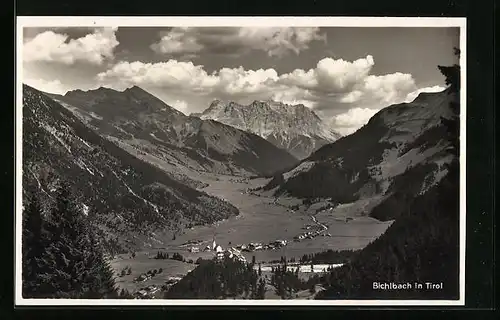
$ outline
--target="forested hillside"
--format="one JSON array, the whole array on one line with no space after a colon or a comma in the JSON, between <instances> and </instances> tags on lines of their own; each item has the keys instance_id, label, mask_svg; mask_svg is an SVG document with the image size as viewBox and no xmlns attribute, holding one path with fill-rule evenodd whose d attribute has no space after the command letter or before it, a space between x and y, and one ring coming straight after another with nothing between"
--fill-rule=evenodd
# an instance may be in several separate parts
<instances>
[{"instance_id":1,"label":"forested hillside","mask_svg":"<svg viewBox=\"0 0 500 320\"><path fill-rule=\"evenodd\" d=\"M391 196L372 211L373 216L384 218L389 217L397 219L383 235L353 257L351 262L340 268L334 270L328 275L319 280L328 286L326 290L318 294L317 299L372 299L376 297L391 299L459 299L459 224L460 220L459 201L459 104L453 100L449 106L453 113L453 117L442 120L444 130L440 131L441 137L447 139L451 145L445 150L454 159L445 166L447 173L443 179L424 193L419 194L400 181ZM460 67L456 65L449 67L438 67L446 77L451 94L458 94L460 86ZM373 282L390 283L412 283L412 290L373 290ZM427 289L426 283L442 284L442 289ZM423 284L423 289L415 289L415 281Z\"/></svg>"},{"instance_id":2,"label":"forested hillside","mask_svg":"<svg viewBox=\"0 0 500 320\"><path fill-rule=\"evenodd\" d=\"M56 191L55 199L49 202L43 201L40 195L40 189L35 185L28 186L28 195L22 215L23 221L22 252L22 277L23 281L22 294L24 298L73 298L84 299L117 298L121 297L117 291L112 270L105 255L102 241L94 232L94 222L86 216L75 200L69 183L61 182Z\"/></svg>"},{"instance_id":3,"label":"forested hillside","mask_svg":"<svg viewBox=\"0 0 500 320\"><path fill-rule=\"evenodd\" d=\"M172 178L160 169L135 157L112 142L100 136L82 122L69 111L53 100L40 92L28 86L23 86L23 187L33 184L39 188L41 196L51 200L53 190L60 180L68 181L77 191L79 205L95 214L100 223L96 226L107 241L109 249L114 252L125 251L151 241L152 233L158 230L173 232L181 230L188 224L200 224L209 223L238 214L238 210L229 203L187 186Z\"/></svg>"}]
</instances>

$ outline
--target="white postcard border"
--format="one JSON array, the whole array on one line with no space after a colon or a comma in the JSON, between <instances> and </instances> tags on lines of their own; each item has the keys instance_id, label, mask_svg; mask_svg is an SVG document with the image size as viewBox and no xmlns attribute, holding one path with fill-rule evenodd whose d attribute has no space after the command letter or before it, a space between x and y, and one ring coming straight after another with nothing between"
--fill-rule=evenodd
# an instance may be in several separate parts
<instances>
[{"instance_id":1,"label":"white postcard border","mask_svg":"<svg viewBox=\"0 0 500 320\"><path fill-rule=\"evenodd\" d=\"M164 16L120 17L48 16L18 16L16 23L16 105L15 113L16 135L16 159L15 236L15 306L392 306L465 306L466 201L466 18L424 17L260 17L170 17ZM22 225L21 221L22 209L22 63L23 27L120 27L195 26L292 26L328 27L460 27L461 105L460 112L460 221L459 300L197 300L169 300L157 299L147 300L113 299L24 299L22 295L21 259L22 255L21 245Z\"/></svg>"}]
</instances>

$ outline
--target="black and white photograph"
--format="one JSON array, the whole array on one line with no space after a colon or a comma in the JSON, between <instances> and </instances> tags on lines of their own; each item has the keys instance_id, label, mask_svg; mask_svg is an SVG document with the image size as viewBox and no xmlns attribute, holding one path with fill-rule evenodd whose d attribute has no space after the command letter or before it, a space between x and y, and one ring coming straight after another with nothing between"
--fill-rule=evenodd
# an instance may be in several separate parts
<instances>
[{"instance_id":1,"label":"black and white photograph","mask_svg":"<svg viewBox=\"0 0 500 320\"><path fill-rule=\"evenodd\" d=\"M27 17L17 18L16 288L16 305L436 305L465 305L465 18L163 17Z\"/></svg>"}]
</instances>

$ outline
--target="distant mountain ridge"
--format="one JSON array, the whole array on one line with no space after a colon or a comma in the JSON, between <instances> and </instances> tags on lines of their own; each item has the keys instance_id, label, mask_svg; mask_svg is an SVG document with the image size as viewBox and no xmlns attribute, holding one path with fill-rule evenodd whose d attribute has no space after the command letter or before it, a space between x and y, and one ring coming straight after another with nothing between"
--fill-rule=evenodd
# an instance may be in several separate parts
<instances>
[{"instance_id":1,"label":"distant mountain ridge","mask_svg":"<svg viewBox=\"0 0 500 320\"><path fill-rule=\"evenodd\" d=\"M135 157L93 131L67 109L41 92L24 84L23 89L23 190L29 185L36 185L50 200L55 185L62 179L68 181L77 190L81 201L80 205L87 210L87 214L95 213L104 238L113 240L118 248L140 246L160 241L153 232L176 232L191 224L206 224L238 214L238 209L224 201L182 184L154 166Z\"/></svg>"},{"instance_id":2,"label":"distant mountain ridge","mask_svg":"<svg viewBox=\"0 0 500 320\"><path fill-rule=\"evenodd\" d=\"M311 199L329 199L336 203L355 203L359 200L367 200L375 206L381 202L391 203L390 198L402 190L406 190L416 195L425 193L430 187L437 184L448 172L447 165L454 159L447 150L451 147L442 120L452 118L452 111L450 105L458 100L457 93L447 90L437 93L422 93L413 102L393 105L383 109L371 118L368 123L354 133L322 147L296 166L278 174L262 189L272 191L276 196L285 195ZM373 217L383 220L392 219L399 214L394 210L377 210L370 213ZM365 215L372 210L366 208Z\"/></svg>"},{"instance_id":3,"label":"distant mountain ridge","mask_svg":"<svg viewBox=\"0 0 500 320\"><path fill-rule=\"evenodd\" d=\"M209 172L225 174L261 175L270 173L297 162L297 159L287 152L275 146L259 136L237 129L219 122L187 116L175 109L141 88L134 86L122 91L104 88L86 91L79 90L69 91L63 96L52 96L100 134L116 142L125 149L148 161L158 164L179 177L189 175L189 172Z\"/></svg>"},{"instance_id":4,"label":"distant mountain ridge","mask_svg":"<svg viewBox=\"0 0 500 320\"><path fill-rule=\"evenodd\" d=\"M264 138L278 147L286 150L299 159L303 159L322 146L337 140L342 136L331 128L324 122L311 110L302 104L290 105L270 100L262 101L255 101L248 105L242 105L235 102L230 102L226 103L219 100L214 100L206 110L201 113L191 115L198 116L202 119L210 119L218 121L242 130L256 134Z\"/></svg>"}]
</instances>

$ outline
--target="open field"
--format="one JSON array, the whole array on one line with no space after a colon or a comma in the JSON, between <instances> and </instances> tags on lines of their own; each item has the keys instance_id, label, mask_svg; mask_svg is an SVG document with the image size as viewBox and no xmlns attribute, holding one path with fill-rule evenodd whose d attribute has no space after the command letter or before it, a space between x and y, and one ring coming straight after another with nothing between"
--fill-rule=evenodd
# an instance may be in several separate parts
<instances>
[{"instance_id":1,"label":"open field","mask_svg":"<svg viewBox=\"0 0 500 320\"><path fill-rule=\"evenodd\" d=\"M278 259L282 256L299 258L304 254L319 252L329 249L336 250L361 249L382 234L390 225L393 221L383 222L362 215L364 210L379 199L363 200L351 205L342 205L331 211L321 211L315 215L318 222L327 226L331 237L321 236L296 242L292 241L294 237L304 232L304 226L314 224L311 216L315 211L301 209L294 211L288 208L297 201L283 199L279 199L279 204L274 203L275 199L267 196L257 196L243 192L248 188L254 188L265 183L269 179L255 179L244 182L234 182L235 177L225 176L219 176L217 181L204 180L211 185L203 189L210 194L224 198L240 209L240 215L210 226L196 227L180 236L174 241L169 242L170 246L178 245L189 240L199 240L206 241L201 247L206 246L215 235L217 243L224 247L257 242L264 244L276 240L288 240L288 245L280 249L249 252L243 253L248 260L254 255L257 261L266 261ZM350 221L343 221L346 215L353 217Z\"/></svg>"},{"instance_id":2,"label":"open field","mask_svg":"<svg viewBox=\"0 0 500 320\"><path fill-rule=\"evenodd\" d=\"M130 275L126 275L122 277L117 277L116 281L119 288L123 288L132 293L144 287L151 285L156 285L160 287L171 277L182 277L197 266L196 265L170 259L160 260L153 259L143 252L137 252L135 259L130 259L129 255L120 255L111 261L111 265L117 274L125 267L130 267L132 271ZM158 274L150 279L142 282L133 282L134 278L146 273L151 270L160 268L164 269L162 273Z\"/></svg>"},{"instance_id":3,"label":"open field","mask_svg":"<svg viewBox=\"0 0 500 320\"><path fill-rule=\"evenodd\" d=\"M242 253L249 262L254 255L257 262L265 263L282 257L299 259L305 254L310 254L329 250L346 250L361 249L382 234L392 222L383 222L364 216L364 212L376 203L379 199L366 199L347 205L341 205L330 210L327 202L315 204L309 207L301 206L295 211L289 208L300 202L295 199L281 198L277 200L267 195L256 195L244 192L249 188L254 188L264 184L269 179L242 179L241 177L198 174L191 174L192 178L210 185L202 189L209 194L225 199L240 209L240 215L208 226L196 226L178 235L175 240L164 237L157 247L152 247L140 252L132 260L127 254L113 261L112 265L118 273L126 266L132 267L132 274L118 279L118 284L132 292L146 286L153 284L162 285L169 277L183 276L196 267L196 264L182 262L170 259L158 260L153 258L159 250L170 255L177 252L187 260L195 261L199 258L210 259L214 256L213 252L202 251L207 245L211 245L214 236L217 244L225 248L256 242L264 244L277 240L288 240L288 245L272 250L260 250ZM305 232L307 225L328 227L323 234L310 239L304 239L298 242L293 241L294 237ZM133 279L142 273L162 267L162 273L144 282L134 283ZM193 246L198 247L201 252L193 253L188 251ZM306 269L300 274L306 278L312 273ZM190 241L197 241L197 244L185 244ZM317 210L326 206L326 210Z\"/></svg>"}]
</instances>

